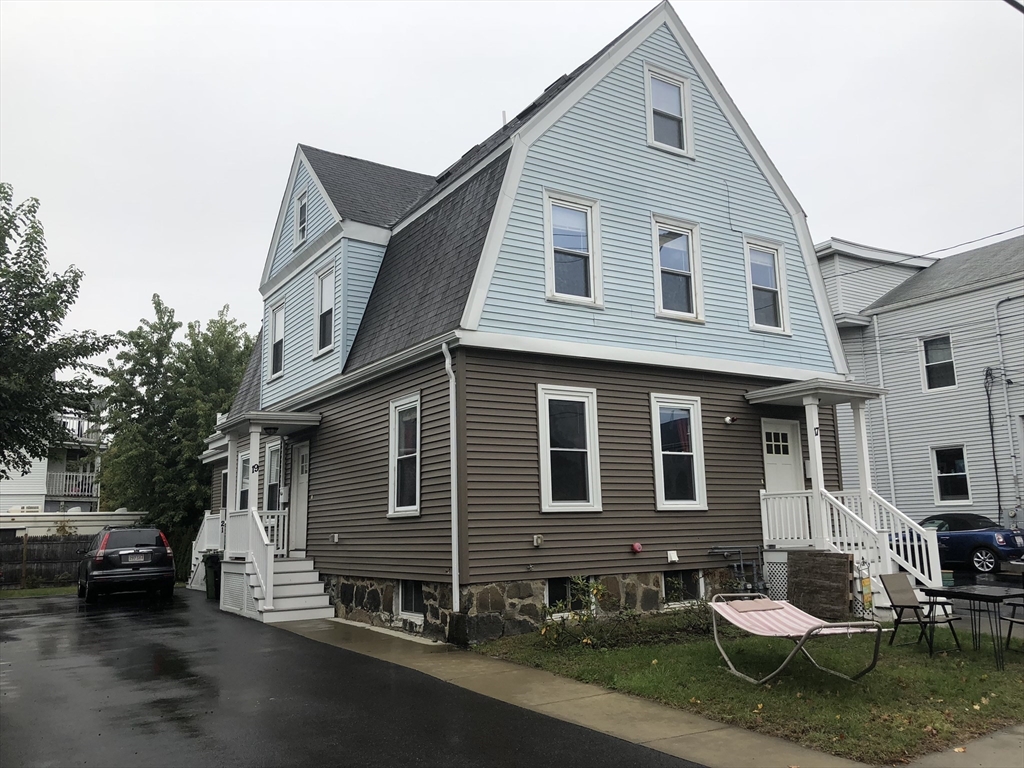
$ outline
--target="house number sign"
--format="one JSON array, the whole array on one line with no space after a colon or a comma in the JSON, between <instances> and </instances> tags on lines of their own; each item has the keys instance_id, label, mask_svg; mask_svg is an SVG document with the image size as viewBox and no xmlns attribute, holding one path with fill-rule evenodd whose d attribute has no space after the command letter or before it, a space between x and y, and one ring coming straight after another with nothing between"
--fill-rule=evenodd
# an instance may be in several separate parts
<instances>
[{"instance_id":1,"label":"house number sign","mask_svg":"<svg viewBox=\"0 0 1024 768\"><path fill-rule=\"evenodd\" d=\"M251 473L255 474L259 472L259 468L260 468L258 463L254 463L251 467Z\"/></svg>"}]
</instances>

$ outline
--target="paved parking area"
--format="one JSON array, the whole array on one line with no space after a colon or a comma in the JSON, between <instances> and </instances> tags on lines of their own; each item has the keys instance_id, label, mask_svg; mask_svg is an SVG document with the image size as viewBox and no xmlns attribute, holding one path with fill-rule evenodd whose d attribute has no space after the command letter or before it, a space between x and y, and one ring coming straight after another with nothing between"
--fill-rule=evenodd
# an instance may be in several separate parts
<instances>
[{"instance_id":1,"label":"paved parking area","mask_svg":"<svg viewBox=\"0 0 1024 768\"><path fill-rule=\"evenodd\" d=\"M179 589L170 605L141 596L114 596L88 607L73 597L0 600L0 764L7 768L22 766L288 766L293 765L420 766L694 766L684 760L469 691L419 672L221 612L200 593Z\"/></svg>"}]
</instances>

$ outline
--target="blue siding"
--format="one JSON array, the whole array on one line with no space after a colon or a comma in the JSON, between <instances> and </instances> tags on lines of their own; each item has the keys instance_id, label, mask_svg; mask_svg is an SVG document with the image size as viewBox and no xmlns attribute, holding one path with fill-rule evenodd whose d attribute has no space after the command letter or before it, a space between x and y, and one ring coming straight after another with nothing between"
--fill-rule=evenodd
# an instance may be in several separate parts
<instances>
[{"instance_id":1,"label":"blue siding","mask_svg":"<svg viewBox=\"0 0 1024 768\"><path fill-rule=\"evenodd\" d=\"M270 274L272 276L288 263L297 252L294 247L294 218L295 210L294 201L298 193L305 190L307 194L307 231L305 244L311 243L334 223L335 219L327 202L321 194L305 163L300 161L283 216L280 236L273 258Z\"/></svg>"},{"instance_id":2,"label":"blue siding","mask_svg":"<svg viewBox=\"0 0 1024 768\"><path fill-rule=\"evenodd\" d=\"M660 27L541 137L530 150L479 325L479 330L562 340L783 365L830 372L834 369L792 220L667 28ZM604 310L549 302L545 298L542 191L545 187L601 200ZM701 326L655 317L651 212L700 223L706 325ZM696 161L647 147L643 66L645 61L691 77ZM791 338L750 331L742 236L762 236L785 244Z\"/></svg>"},{"instance_id":3,"label":"blue siding","mask_svg":"<svg viewBox=\"0 0 1024 768\"><path fill-rule=\"evenodd\" d=\"M361 321L387 246L366 243L352 240L348 242L346 253L345 278L346 287L345 304L345 357L347 358Z\"/></svg>"}]
</instances>

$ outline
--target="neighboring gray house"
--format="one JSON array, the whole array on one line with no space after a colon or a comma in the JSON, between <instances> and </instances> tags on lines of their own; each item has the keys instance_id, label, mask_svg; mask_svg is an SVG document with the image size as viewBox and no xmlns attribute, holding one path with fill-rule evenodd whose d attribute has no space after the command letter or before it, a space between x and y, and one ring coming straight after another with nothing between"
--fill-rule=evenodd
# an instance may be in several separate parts
<instances>
[{"instance_id":1,"label":"neighboring gray house","mask_svg":"<svg viewBox=\"0 0 1024 768\"><path fill-rule=\"evenodd\" d=\"M833 239L815 248L850 370L857 381L887 389L886 396L867 405L872 480L877 491L901 510L917 520L936 513L956 511L981 513L1006 524L1021 522L1024 434L1024 238L1017 237L940 259L891 252ZM844 488L859 486L850 406L837 406Z\"/></svg>"}]
</instances>

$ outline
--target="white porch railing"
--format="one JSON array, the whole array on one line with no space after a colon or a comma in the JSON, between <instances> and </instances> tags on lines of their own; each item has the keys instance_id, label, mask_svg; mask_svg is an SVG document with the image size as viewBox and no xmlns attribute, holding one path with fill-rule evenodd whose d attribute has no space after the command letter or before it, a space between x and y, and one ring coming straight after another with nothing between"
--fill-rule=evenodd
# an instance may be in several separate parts
<instances>
[{"instance_id":1,"label":"white porch railing","mask_svg":"<svg viewBox=\"0 0 1024 768\"><path fill-rule=\"evenodd\" d=\"M936 531L926 529L879 495L873 490L868 490L872 515L881 534L885 535L888 544L889 554L893 561L925 585L931 587L942 586L942 578Z\"/></svg>"},{"instance_id":2,"label":"white porch railing","mask_svg":"<svg viewBox=\"0 0 1024 768\"><path fill-rule=\"evenodd\" d=\"M224 550L224 523L222 512L212 512L207 510L192 546L191 567L189 582L189 587L193 586L199 570L203 553Z\"/></svg>"},{"instance_id":3,"label":"white porch railing","mask_svg":"<svg viewBox=\"0 0 1024 768\"><path fill-rule=\"evenodd\" d=\"M273 609L273 591L274 545L268 537L259 513L255 508L251 510L229 511L227 517L225 551L226 557L230 559L241 559L253 563L258 581L263 593L263 610Z\"/></svg>"},{"instance_id":4,"label":"white porch railing","mask_svg":"<svg viewBox=\"0 0 1024 768\"><path fill-rule=\"evenodd\" d=\"M72 497L99 497L99 484L96 480L97 473L51 472L46 474L46 493L53 496Z\"/></svg>"},{"instance_id":5,"label":"white porch railing","mask_svg":"<svg viewBox=\"0 0 1024 768\"><path fill-rule=\"evenodd\" d=\"M761 491L761 503L763 538L766 546L779 548L810 547L814 545L811 520L811 507L812 491L779 494Z\"/></svg>"},{"instance_id":6,"label":"white porch railing","mask_svg":"<svg viewBox=\"0 0 1024 768\"><path fill-rule=\"evenodd\" d=\"M878 567L884 564L883 548L880 543L879 534L875 529L829 492L822 490L822 499L825 517L825 534L827 542L833 550L853 555L855 563Z\"/></svg>"},{"instance_id":7,"label":"white porch railing","mask_svg":"<svg viewBox=\"0 0 1024 768\"><path fill-rule=\"evenodd\" d=\"M274 555L282 557L287 556L288 547L287 542L288 520L288 514L285 512L269 512L263 511L260 515L265 530L268 538L274 547Z\"/></svg>"}]
</instances>

